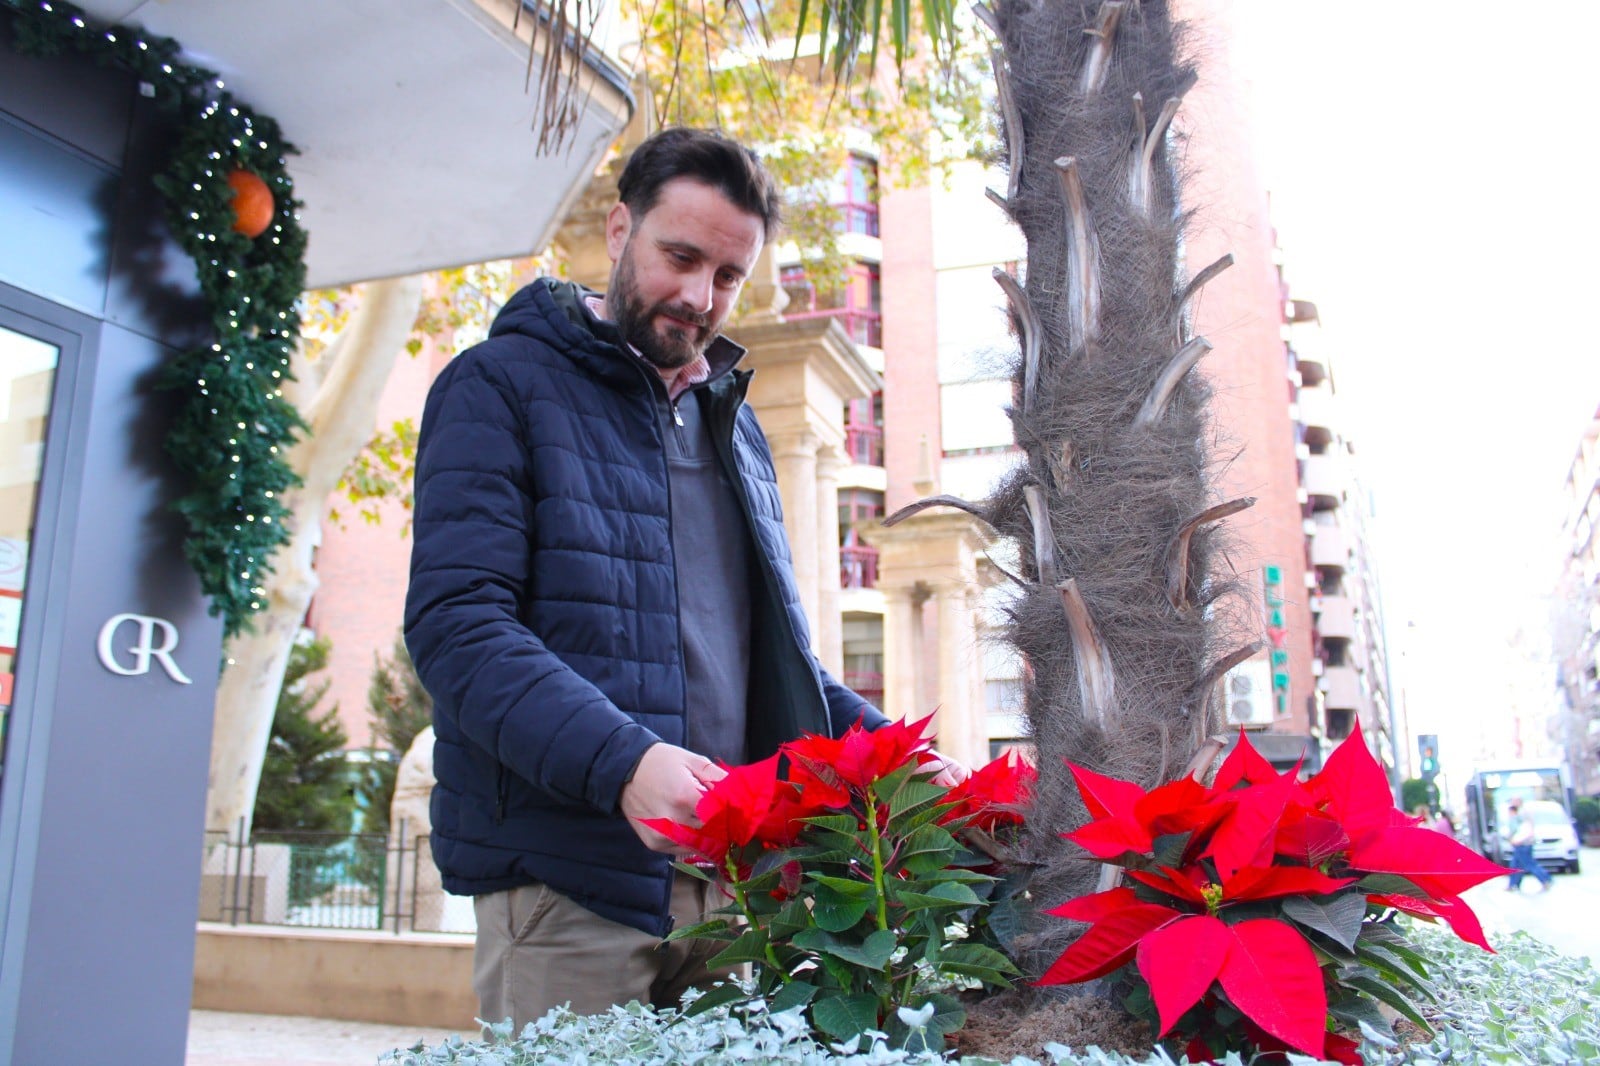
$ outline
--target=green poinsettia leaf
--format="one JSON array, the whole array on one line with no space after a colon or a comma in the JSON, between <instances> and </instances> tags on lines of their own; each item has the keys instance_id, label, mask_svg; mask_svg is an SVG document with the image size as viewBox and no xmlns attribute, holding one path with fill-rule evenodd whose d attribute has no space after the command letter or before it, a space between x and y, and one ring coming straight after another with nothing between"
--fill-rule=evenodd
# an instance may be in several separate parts
<instances>
[{"instance_id":1,"label":"green poinsettia leaf","mask_svg":"<svg viewBox=\"0 0 1600 1066\"><path fill-rule=\"evenodd\" d=\"M1004 949L1010 950L1018 935L1022 933L1027 914L1022 908L1017 897L1005 897L991 904L984 913L984 923L996 942Z\"/></svg>"},{"instance_id":2,"label":"green poinsettia leaf","mask_svg":"<svg viewBox=\"0 0 1600 1066\"><path fill-rule=\"evenodd\" d=\"M1153 860L1155 865L1175 868L1180 867L1183 853L1192 835L1192 831L1176 834L1169 834L1155 838L1153 845Z\"/></svg>"},{"instance_id":3,"label":"green poinsettia leaf","mask_svg":"<svg viewBox=\"0 0 1600 1066\"><path fill-rule=\"evenodd\" d=\"M814 899L811 915L815 925L828 932L844 932L854 927L867 913L871 906L871 900L825 900L820 895Z\"/></svg>"},{"instance_id":4,"label":"green poinsettia leaf","mask_svg":"<svg viewBox=\"0 0 1600 1066\"><path fill-rule=\"evenodd\" d=\"M937 803L949 794L947 789L927 781L907 780L893 792L888 794L891 824L898 818L918 809Z\"/></svg>"},{"instance_id":5,"label":"green poinsettia leaf","mask_svg":"<svg viewBox=\"0 0 1600 1066\"><path fill-rule=\"evenodd\" d=\"M811 1008L812 1019L819 1030L837 1039L844 1040L878 1026L877 998L870 993L821 995L813 1001Z\"/></svg>"},{"instance_id":6,"label":"green poinsettia leaf","mask_svg":"<svg viewBox=\"0 0 1600 1066\"><path fill-rule=\"evenodd\" d=\"M720 918L681 928L675 929L663 939L667 942L673 942L685 939L702 939L735 940L739 934L727 919Z\"/></svg>"},{"instance_id":7,"label":"green poinsettia leaf","mask_svg":"<svg viewBox=\"0 0 1600 1066\"><path fill-rule=\"evenodd\" d=\"M1405 968L1408 979L1414 982L1426 982L1429 978L1428 964L1425 958L1404 941L1369 940L1364 935L1357 945L1358 954L1374 952L1389 960L1394 964Z\"/></svg>"},{"instance_id":8,"label":"green poinsettia leaf","mask_svg":"<svg viewBox=\"0 0 1600 1066\"><path fill-rule=\"evenodd\" d=\"M1429 899L1429 894L1407 878L1394 874L1370 874L1361 878L1354 887L1359 893L1379 895L1399 895L1423 899Z\"/></svg>"},{"instance_id":9,"label":"green poinsettia leaf","mask_svg":"<svg viewBox=\"0 0 1600 1066\"><path fill-rule=\"evenodd\" d=\"M1328 1010L1330 1015L1350 1028L1357 1028L1363 1021L1380 1032L1392 1031L1392 1025L1372 999L1347 990L1344 995L1329 999Z\"/></svg>"},{"instance_id":10,"label":"green poinsettia leaf","mask_svg":"<svg viewBox=\"0 0 1600 1066\"><path fill-rule=\"evenodd\" d=\"M852 900L864 897L874 892L874 886L871 881L808 872L806 875L809 880L828 889L835 899Z\"/></svg>"},{"instance_id":11,"label":"green poinsettia leaf","mask_svg":"<svg viewBox=\"0 0 1600 1066\"><path fill-rule=\"evenodd\" d=\"M1420 1012L1397 987L1364 973L1341 975L1340 981L1347 986L1364 993L1389 1006L1416 1025L1431 1039L1434 1030Z\"/></svg>"},{"instance_id":12,"label":"green poinsettia leaf","mask_svg":"<svg viewBox=\"0 0 1600 1066\"><path fill-rule=\"evenodd\" d=\"M735 983L718 983L683 1010L684 1017L691 1017L723 1005L742 1001L751 998Z\"/></svg>"},{"instance_id":13,"label":"green poinsettia leaf","mask_svg":"<svg viewBox=\"0 0 1600 1066\"><path fill-rule=\"evenodd\" d=\"M899 865L914 876L920 877L929 875L946 867L962 849L949 832L938 825L926 825L919 828L908 837L899 852L897 859Z\"/></svg>"},{"instance_id":14,"label":"green poinsettia leaf","mask_svg":"<svg viewBox=\"0 0 1600 1066\"><path fill-rule=\"evenodd\" d=\"M1426 998L1433 998L1424 983L1426 976L1419 978L1410 965L1393 954L1391 949L1385 946L1368 944L1357 944L1358 964L1375 972L1390 983L1417 991Z\"/></svg>"},{"instance_id":15,"label":"green poinsettia leaf","mask_svg":"<svg viewBox=\"0 0 1600 1066\"><path fill-rule=\"evenodd\" d=\"M704 867L679 860L671 862L674 869L696 879L709 882L713 879L710 874Z\"/></svg>"},{"instance_id":16,"label":"green poinsettia leaf","mask_svg":"<svg viewBox=\"0 0 1600 1066\"><path fill-rule=\"evenodd\" d=\"M951 867L942 870L933 875L933 879L940 881L952 881L971 885L996 884L1002 879L997 877L974 870L957 867Z\"/></svg>"},{"instance_id":17,"label":"green poinsettia leaf","mask_svg":"<svg viewBox=\"0 0 1600 1066\"><path fill-rule=\"evenodd\" d=\"M757 963L766 961L765 950L769 940L766 931L758 927L747 929L728 947L707 962L708 968L713 969L732 966L748 962Z\"/></svg>"},{"instance_id":18,"label":"green poinsettia leaf","mask_svg":"<svg viewBox=\"0 0 1600 1066\"><path fill-rule=\"evenodd\" d=\"M1364 895L1348 892L1329 897L1290 896L1282 899L1282 911L1289 918L1298 924L1322 934L1348 950L1353 950L1365 917L1367 906Z\"/></svg>"},{"instance_id":19,"label":"green poinsettia leaf","mask_svg":"<svg viewBox=\"0 0 1600 1066\"><path fill-rule=\"evenodd\" d=\"M836 936L824 929L812 928L797 934L792 941L795 946L869 970L881 970L895 951L897 943L893 930L877 930L858 944Z\"/></svg>"},{"instance_id":20,"label":"green poinsettia leaf","mask_svg":"<svg viewBox=\"0 0 1600 1066\"><path fill-rule=\"evenodd\" d=\"M941 968L955 972L965 972L957 967L978 967L1012 975L1020 975L1019 971L1009 958L997 950L978 944L957 944L941 949L938 964Z\"/></svg>"},{"instance_id":21,"label":"green poinsettia leaf","mask_svg":"<svg viewBox=\"0 0 1600 1066\"><path fill-rule=\"evenodd\" d=\"M810 909L803 898L796 898L788 901L768 923L769 936L775 941L791 937L810 925Z\"/></svg>"},{"instance_id":22,"label":"green poinsettia leaf","mask_svg":"<svg viewBox=\"0 0 1600 1066\"><path fill-rule=\"evenodd\" d=\"M769 1000L769 1012L778 1013L806 1005L816 996L819 990L816 986L807 982L796 980L786 984Z\"/></svg>"}]
</instances>

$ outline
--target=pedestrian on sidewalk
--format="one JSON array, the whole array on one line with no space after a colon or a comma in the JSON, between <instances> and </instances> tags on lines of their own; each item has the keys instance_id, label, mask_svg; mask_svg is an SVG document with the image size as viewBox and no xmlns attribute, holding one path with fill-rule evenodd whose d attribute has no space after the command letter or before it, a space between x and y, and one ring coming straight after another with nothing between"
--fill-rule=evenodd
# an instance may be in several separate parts
<instances>
[{"instance_id":1,"label":"pedestrian on sidewalk","mask_svg":"<svg viewBox=\"0 0 1600 1066\"><path fill-rule=\"evenodd\" d=\"M1512 847L1512 872L1508 878L1507 891L1520 891L1522 880L1525 874L1532 875L1540 881L1540 892L1548 891L1554 877L1540 865L1534 855L1534 844L1536 837L1535 824L1531 813L1524 811L1520 800L1512 800L1509 806L1510 828L1509 841Z\"/></svg>"}]
</instances>

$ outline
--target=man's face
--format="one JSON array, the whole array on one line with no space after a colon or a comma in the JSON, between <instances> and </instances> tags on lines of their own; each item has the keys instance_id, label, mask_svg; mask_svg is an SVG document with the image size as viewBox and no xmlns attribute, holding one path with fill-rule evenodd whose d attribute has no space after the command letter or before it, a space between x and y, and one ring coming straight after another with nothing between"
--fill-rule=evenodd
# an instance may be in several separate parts
<instances>
[{"instance_id":1,"label":"man's face","mask_svg":"<svg viewBox=\"0 0 1600 1066\"><path fill-rule=\"evenodd\" d=\"M765 243L761 218L737 207L719 190L687 177L666 182L656 204L641 217L634 217L625 204L615 204L607 218L607 247L614 264L605 310L627 340L657 368L672 370L690 364L705 351L727 318Z\"/></svg>"}]
</instances>

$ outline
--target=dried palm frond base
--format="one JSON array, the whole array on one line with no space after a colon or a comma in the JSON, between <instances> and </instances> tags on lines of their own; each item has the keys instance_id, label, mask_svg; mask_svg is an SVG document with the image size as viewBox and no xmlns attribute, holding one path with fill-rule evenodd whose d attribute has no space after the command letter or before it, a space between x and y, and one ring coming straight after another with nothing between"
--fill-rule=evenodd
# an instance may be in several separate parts
<instances>
[{"instance_id":1,"label":"dried palm frond base","mask_svg":"<svg viewBox=\"0 0 1600 1066\"><path fill-rule=\"evenodd\" d=\"M966 999L967 1023L954 1035L955 1049L960 1056L977 1056L1005 1063L1018 1056L1049 1061L1041 1049L1050 1042L1078 1049L1094 1046L1140 1061L1150 1054L1155 1040L1149 1025L1130 1016L1113 1000L1087 992L1066 996L1019 989L995 995Z\"/></svg>"}]
</instances>

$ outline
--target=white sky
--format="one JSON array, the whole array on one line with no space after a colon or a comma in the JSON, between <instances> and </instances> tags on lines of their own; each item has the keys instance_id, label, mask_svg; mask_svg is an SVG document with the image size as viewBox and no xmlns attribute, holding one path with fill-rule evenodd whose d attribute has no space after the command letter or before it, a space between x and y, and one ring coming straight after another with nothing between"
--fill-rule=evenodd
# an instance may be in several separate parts
<instances>
[{"instance_id":1,"label":"white sky","mask_svg":"<svg viewBox=\"0 0 1600 1066\"><path fill-rule=\"evenodd\" d=\"M1509 728L1487 724L1519 699L1532 716L1555 709L1554 689L1509 646L1519 624L1531 628L1534 653L1544 649L1545 603L1559 565L1561 487L1581 431L1600 402L1600 357L1595 320L1600 176L1593 132L1600 3L1559 0L1528 6L1424 0L1221 0L1233 9L1235 66L1252 84L1259 154L1294 295L1316 302L1362 476L1374 494L1396 688L1404 687L1414 732L1440 732L1445 770L1462 781L1478 748L1509 756Z\"/></svg>"}]
</instances>

